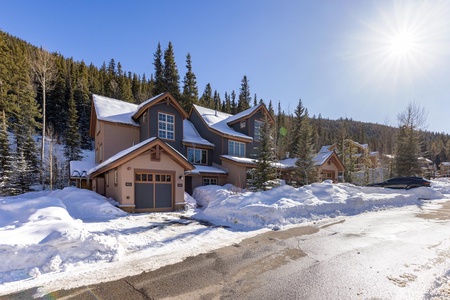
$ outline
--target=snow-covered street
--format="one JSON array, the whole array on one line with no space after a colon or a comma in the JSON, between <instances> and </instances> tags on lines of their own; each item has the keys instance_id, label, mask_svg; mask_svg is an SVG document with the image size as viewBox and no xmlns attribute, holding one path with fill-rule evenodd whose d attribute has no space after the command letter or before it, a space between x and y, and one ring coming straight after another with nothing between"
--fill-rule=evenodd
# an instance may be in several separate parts
<instances>
[{"instance_id":1,"label":"snow-covered street","mask_svg":"<svg viewBox=\"0 0 450 300\"><path fill-rule=\"evenodd\" d=\"M449 228L448 221L432 217L433 210L450 199L450 180L433 181L432 188L419 188L406 191L359 187L347 184L333 184L326 182L296 189L284 185L269 191L256 193L239 191L230 186L221 187L209 186L197 189L194 195L201 208L194 208L195 200L186 196L190 208L186 212L172 213L127 214L116 208L104 198L90 191L71 188L50 192L36 192L14 197L0 198L0 258L3 263L0 270L0 296L39 286L37 297L53 291L118 279L178 262L188 257L237 243L244 239L272 230L280 230L301 224L321 227L318 233L303 238L301 248L309 258L297 262L311 269L311 276L302 280L311 284L318 281L317 275L339 285L380 277L388 280L376 282L371 290L359 291L361 298L382 288L386 298L396 294L395 289L407 285L412 296L426 291L431 295L442 282L448 280L446 274L450 268L450 241L447 234ZM373 261L367 261L366 253L387 265L373 265ZM403 233L408 232L408 225L421 228L412 235ZM341 266L345 260L349 269L341 272L335 263ZM318 288L317 293L326 291ZM336 222L334 226L324 226ZM417 217L422 211L424 216Z\"/></svg>"}]
</instances>

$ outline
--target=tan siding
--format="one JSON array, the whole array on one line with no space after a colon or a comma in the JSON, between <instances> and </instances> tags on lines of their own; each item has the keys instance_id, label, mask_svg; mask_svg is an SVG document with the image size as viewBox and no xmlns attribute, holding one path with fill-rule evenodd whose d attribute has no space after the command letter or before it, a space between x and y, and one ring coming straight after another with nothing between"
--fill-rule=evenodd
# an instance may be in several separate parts
<instances>
[{"instance_id":1,"label":"tan siding","mask_svg":"<svg viewBox=\"0 0 450 300\"><path fill-rule=\"evenodd\" d=\"M246 187L247 173L247 168L243 166L237 166L230 163L226 161L222 161L222 166L226 168L228 172L228 177L227 183L231 183L237 187L244 188Z\"/></svg>"},{"instance_id":2,"label":"tan siding","mask_svg":"<svg viewBox=\"0 0 450 300\"><path fill-rule=\"evenodd\" d=\"M102 123L100 132L96 135L95 142L95 146L96 150L100 150L100 145L102 145L103 154L98 153L101 158L102 156L102 162L113 156L119 152L128 148L135 144L139 143L139 127L117 124L106 122L100 122ZM101 162L98 157L95 158L96 164Z\"/></svg>"}]
</instances>

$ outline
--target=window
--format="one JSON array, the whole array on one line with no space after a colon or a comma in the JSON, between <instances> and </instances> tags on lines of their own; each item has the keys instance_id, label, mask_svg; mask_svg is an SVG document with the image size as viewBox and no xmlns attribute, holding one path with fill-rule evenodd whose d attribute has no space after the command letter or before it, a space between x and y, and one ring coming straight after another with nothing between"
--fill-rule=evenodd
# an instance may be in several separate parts
<instances>
[{"instance_id":1,"label":"window","mask_svg":"<svg viewBox=\"0 0 450 300\"><path fill-rule=\"evenodd\" d=\"M255 120L254 123L254 139L258 141L262 140L261 139L261 131L263 124L263 122L258 120Z\"/></svg>"},{"instance_id":2,"label":"window","mask_svg":"<svg viewBox=\"0 0 450 300\"><path fill-rule=\"evenodd\" d=\"M105 181L107 188L109 185L109 173L108 171L105 175Z\"/></svg>"},{"instance_id":3,"label":"window","mask_svg":"<svg viewBox=\"0 0 450 300\"><path fill-rule=\"evenodd\" d=\"M207 150L201 149L188 148L187 151L188 161L193 164L207 164Z\"/></svg>"},{"instance_id":4,"label":"window","mask_svg":"<svg viewBox=\"0 0 450 300\"><path fill-rule=\"evenodd\" d=\"M147 120L147 112L144 112L143 117L143 122L144 124Z\"/></svg>"},{"instance_id":5,"label":"window","mask_svg":"<svg viewBox=\"0 0 450 300\"><path fill-rule=\"evenodd\" d=\"M114 169L114 185L117 186L118 184L118 170L116 169Z\"/></svg>"},{"instance_id":6,"label":"window","mask_svg":"<svg viewBox=\"0 0 450 300\"><path fill-rule=\"evenodd\" d=\"M217 178L203 178L203 185L217 185Z\"/></svg>"},{"instance_id":7,"label":"window","mask_svg":"<svg viewBox=\"0 0 450 300\"><path fill-rule=\"evenodd\" d=\"M158 113L158 137L163 139L167 139L174 140L174 117L175 116L159 112L161 113Z\"/></svg>"},{"instance_id":8,"label":"window","mask_svg":"<svg viewBox=\"0 0 450 300\"><path fill-rule=\"evenodd\" d=\"M238 156L245 157L245 143L229 140L228 143L228 154L234 156Z\"/></svg>"},{"instance_id":9,"label":"window","mask_svg":"<svg viewBox=\"0 0 450 300\"><path fill-rule=\"evenodd\" d=\"M245 128L246 126L246 121L241 121L240 124L240 128Z\"/></svg>"}]
</instances>

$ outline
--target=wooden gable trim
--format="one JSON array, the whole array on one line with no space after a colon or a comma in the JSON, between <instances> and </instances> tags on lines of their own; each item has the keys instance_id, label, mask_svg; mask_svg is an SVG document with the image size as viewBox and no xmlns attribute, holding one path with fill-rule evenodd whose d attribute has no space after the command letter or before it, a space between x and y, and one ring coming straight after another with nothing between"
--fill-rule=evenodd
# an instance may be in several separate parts
<instances>
[{"instance_id":1,"label":"wooden gable trim","mask_svg":"<svg viewBox=\"0 0 450 300\"><path fill-rule=\"evenodd\" d=\"M333 151L333 153L324 163L324 164L320 165L320 167L324 166L326 162L327 164L328 162L333 163L337 166L338 171L344 171L345 169L345 167L340 159L337 154Z\"/></svg>"},{"instance_id":2,"label":"wooden gable trim","mask_svg":"<svg viewBox=\"0 0 450 300\"><path fill-rule=\"evenodd\" d=\"M247 139L240 137L229 135L223 133L215 129L210 127L205 121L198 111L194 108L192 108L191 113L192 115L192 111L195 111L201 121L207 129L215 134L224 138L235 140L246 143L249 143L253 141L254 140L250 137Z\"/></svg>"},{"instance_id":3,"label":"wooden gable trim","mask_svg":"<svg viewBox=\"0 0 450 300\"><path fill-rule=\"evenodd\" d=\"M188 118L188 114L182 107L179 103L170 93L166 92L167 93L164 93L160 96L149 103L140 108L132 117L136 122L142 114L147 110L153 106L162 102L166 102L167 105L173 105L180 114L182 117L184 119Z\"/></svg>"},{"instance_id":4,"label":"wooden gable trim","mask_svg":"<svg viewBox=\"0 0 450 300\"><path fill-rule=\"evenodd\" d=\"M173 160L183 167L185 171L188 170L193 170L194 166L190 163L180 154L158 138L154 138L156 139L148 144L129 153L121 158L102 168L96 171L89 175L90 179L97 176L112 169L114 169L124 164L142 154L146 152L150 152L150 155L155 154L159 160L162 151L166 152Z\"/></svg>"},{"instance_id":5,"label":"wooden gable trim","mask_svg":"<svg viewBox=\"0 0 450 300\"><path fill-rule=\"evenodd\" d=\"M273 123L274 125L275 121L272 117L264 104L262 104L259 108L254 110L251 114L244 116L231 122L227 123L229 125L233 125L239 122L249 119L254 115L261 110L263 110L262 114L265 115L267 115L268 119L272 125Z\"/></svg>"}]
</instances>

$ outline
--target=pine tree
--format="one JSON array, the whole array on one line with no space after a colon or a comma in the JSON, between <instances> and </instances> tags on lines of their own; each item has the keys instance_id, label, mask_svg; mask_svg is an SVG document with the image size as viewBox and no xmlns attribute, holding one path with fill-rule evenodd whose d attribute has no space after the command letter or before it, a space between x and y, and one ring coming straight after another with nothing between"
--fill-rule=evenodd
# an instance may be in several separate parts
<instances>
[{"instance_id":1,"label":"pine tree","mask_svg":"<svg viewBox=\"0 0 450 300\"><path fill-rule=\"evenodd\" d=\"M212 93L212 89L210 84L209 82L206 86L204 91L201 97L200 96L199 105L201 106L209 108L214 109L214 102Z\"/></svg>"},{"instance_id":2,"label":"pine tree","mask_svg":"<svg viewBox=\"0 0 450 300\"><path fill-rule=\"evenodd\" d=\"M302 103L303 102L300 98L297 106L294 112L293 127L292 133L291 131L290 133L291 137L289 138L291 141L290 147L291 151L290 152L296 157L300 156L301 154L301 150L297 148L300 143L301 136L301 128L303 124L303 123L305 108Z\"/></svg>"},{"instance_id":3,"label":"pine tree","mask_svg":"<svg viewBox=\"0 0 450 300\"><path fill-rule=\"evenodd\" d=\"M222 110L226 113L231 114L231 99L230 94L229 96L227 92L225 92L224 100L225 104L224 110Z\"/></svg>"},{"instance_id":4,"label":"pine tree","mask_svg":"<svg viewBox=\"0 0 450 300\"><path fill-rule=\"evenodd\" d=\"M7 195L11 194L11 188L10 183L13 172L13 163L10 148L7 131L0 127L0 185L1 191L0 195Z\"/></svg>"},{"instance_id":5,"label":"pine tree","mask_svg":"<svg viewBox=\"0 0 450 300\"><path fill-rule=\"evenodd\" d=\"M233 90L231 94L231 114L233 115L237 114L238 110L237 112L236 94L234 90Z\"/></svg>"},{"instance_id":6,"label":"pine tree","mask_svg":"<svg viewBox=\"0 0 450 300\"><path fill-rule=\"evenodd\" d=\"M213 98L214 108L215 110L220 111L220 105L221 101L219 93L215 89Z\"/></svg>"},{"instance_id":7,"label":"pine tree","mask_svg":"<svg viewBox=\"0 0 450 300\"><path fill-rule=\"evenodd\" d=\"M164 53L164 67L163 72L165 87L165 91L170 93L175 99L180 99L180 89L179 82L180 78L176 64L175 59L173 47L171 42L169 42L168 47Z\"/></svg>"},{"instance_id":8,"label":"pine tree","mask_svg":"<svg viewBox=\"0 0 450 300\"><path fill-rule=\"evenodd\" d=\"M274 160L273 149L274 149L272 136L271 125L267 116L265 116L261 130L261 137L258 157L256 161L256 166L254 172L254 179L253 183L256 188L265 190L267 186L267 182L276 178L276 171L272 164Z\"/></svg>"},{"instance_id":9,"label":"pine tree","mask_svg":"<svg viewBox=\"0 0 450 300\"><path fill-rule=\"evenodd\" d=\"M164 66L162 60L162 52L160 43L158 41L157 49L155 53L154 54L154 60L153 64L155 69L154 78L154 82L153 95L158 95L162 93L166 92L166 90L164 78Z\"/></svg>"},{"instance_id":10,"label":"pine tree","mask_svg":"<svg viewBox=\"0 0 450 300\"><path fill-rule=\"evenodd\" d=\"M237 108L237 112L235 113L238 113L247 109L250 108L250 103L251 99L250 92L250 88L248 80L245 74L241 82L241 85L239 97Z\"/></svg>"},{"instance_id":11,"label":"pine tree","mask_svg":"<svg viewBox=\"0 0 450 300\"><path fill-rule=\"evenodd\" d=\"M198 100L198 90L197 86L196 77L192 70L191 59L191 55L188 53L186 57L186 67L187 71L184 78L183 83L183 92L181 98L181 104L185 110L189 112L193 104L197 104Z\"/></svg>"},{"instance_id":12,"label":"pine tree","mask_svg":"<svg viewBox=\"0 0 450 300\"><path fill-rule=\"evenodd\" d=\"M65 141L65 155L68 161L76 161L81 160L80 135L78 129L77 116L77 112L75 102L72 95L69 101L69 116L67 122L67 129Z\"/></svg>"},{"instance_id":13,"label":"pine tree","mask_svg":"<svg viewBox=\"0 0 450 300\"><path fill-rule=\"evenodd\" d=\"M314 155L314 147L312 143L311 127L310 123L307 109L306 108L304 114L302 117L302 125L300 129L296 155L297 159L295 164L297 169L297 175L305 185L315 181L317 177L317 171L315 166Z\"/></svg>"}]
</instances>

